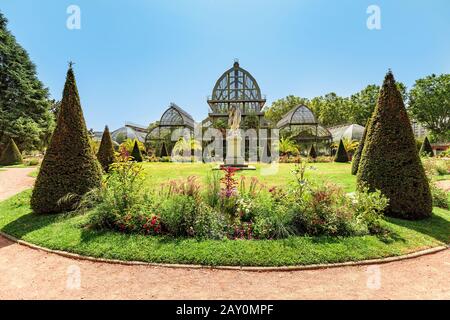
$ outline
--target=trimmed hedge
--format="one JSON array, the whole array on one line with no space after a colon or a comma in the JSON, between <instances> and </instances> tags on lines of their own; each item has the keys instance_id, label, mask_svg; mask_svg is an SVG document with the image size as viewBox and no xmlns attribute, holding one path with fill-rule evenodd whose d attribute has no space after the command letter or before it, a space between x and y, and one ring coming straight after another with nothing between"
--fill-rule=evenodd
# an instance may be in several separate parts
<instances>
[{"instance_id":1,"label":"trimmed hedge","mask_svg":"<svg viewBox=\"0 0 450 320\"><path fill-rule=\"evenodd\" d=\"M12 165L19 164L23 163L23 159L21 153L18 148L16 144L12 138L10 138L8 143L6 147L3 151L0 158L0 165L6 166L8 165Z\"/></svg>"},{"instance_id":2,"label":"trimmed hedge","mask_svg":"<svg viewBox=\"0 0 450 320\"><path fill-rule=\"evenodd\" d=\"M358 148L353 157L352 162L352 166L351 173L352 175L356 175L357 174L361 156L363 148L364 148L365 140L366 138L367 128L369 124L369 121L367 121L365 129L361 140L359 143Z\"/></svg>"},{"instance_id":3,"label":"trimmed hedge","mask_svg":"<svg viewBox=\"0 0 450 320\"><path fill-rule=\"evenodd\" d=\"M131 155L134 161L138 162L142 162L143 160L142 154L139 148L138 143L136 140L135 141Z\"/></svg>"},{"instance_id":4,"label":"trimmed hedge","mask_svg":"<svg viewBox=\"0 0 450 320\"><path fill-rule=\"evenodd\" d=\"M335 157L334 162L340 162L345 163L349 161L348 154L343 143L342 139L341 138Z\"/></svg>"},{"instance_id":5,"label":"trimmed hedge","mask_svg":"<svg viewBox=\"0 0 450 320\"><path fill-rule=\"evenodd\" d=\"M413 132L401 95L397 88L393 74L390 70L385 77L383 85L381 89L376 107L369 124L365 143L361 157L357 177L358 188L366 186L371 190L379 189L389 199L389 205L386 211L386 215L407 219L418 219L430 217L432 213L432 199L429 184L418 154Z\"/></svg>"},{"instance_id":6,"label":"trimmed hedge","mask_svg":"<svg viewBox=\"0 0 450 320\"><path fill-rule=\"evenodd\" d=\"M97 159L98 159L104 171L107 172L109 171L109 167L115 160L115 155L112 140L108 126L105 126L101 141L97 155Z\"/></svg>"},{"instance_id":7,"label":"trimmed hedge","mask_svg":"<svg viewBox=\"0 0 450 320\"><path fill-rule=\"evenodd\" d=\"M57 213L72 210L83 194L101 185L102 171L89 142L89 137L84 119L72 66L68 70L56 127L45 155L32 193L31 206L34 212L39 214L50 213Z\"/></svg>"},{"instance_id":8,"label":"trimmed hedge","mask_svg":"<svg viewBox=\"0 0 450 320\"><path fill-rule=\"evenodd\" d=\"M420 155L425 155L431 157L435 156L431 145L428 138L426 136L421 146L420 151Z\"/></svg>"},{"instance_id":9,"label":"trimmed hedge","mask_svg":"<svg viewBox=\"0 0 450 320\"><path fill-rule=\"evenodd\" d=\"M317 154L316 151L314 147L314 145L312 145L309 151L309 157L313 159L316 159L317 158Z\"/></svg>"}]
</instances>

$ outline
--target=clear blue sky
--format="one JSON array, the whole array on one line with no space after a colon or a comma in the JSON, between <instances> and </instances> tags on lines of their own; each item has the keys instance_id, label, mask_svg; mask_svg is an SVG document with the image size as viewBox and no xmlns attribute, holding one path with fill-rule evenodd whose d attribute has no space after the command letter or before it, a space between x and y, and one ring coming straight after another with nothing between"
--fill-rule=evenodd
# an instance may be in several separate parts
<instances>
[{"instance_id":1,"label":"clear blue sky","mask_svg":"<svg viewBox=\"0 0 450 320\"><path fill-rule=\"evenodd\" d=\"M251 72L258 82L269 103L290 94L311 98L333 91L340 95L349 95L372 83L379 84L388 68L392 68L397 79L410 87L416 79L432 73L450 73L450 0L369 0L291 0L114 0L0 0L0 9L9 20L9 28L37 65L40 79L49 87L52 97L60 100L68 61L73 59L81 99L88 127L100 131L106 123L114 130L126 121L146 124L158 119L170 102L175 102L191 113L196 120L202 120L209 112L205 96L210 95L216 79L238 58L242 67ZM369 30L366 26L367 6L377 4L381 10L381 30ZM81 30L66 29L67 6L77 4L81 10Z\"/></svg>"}]
</instances>

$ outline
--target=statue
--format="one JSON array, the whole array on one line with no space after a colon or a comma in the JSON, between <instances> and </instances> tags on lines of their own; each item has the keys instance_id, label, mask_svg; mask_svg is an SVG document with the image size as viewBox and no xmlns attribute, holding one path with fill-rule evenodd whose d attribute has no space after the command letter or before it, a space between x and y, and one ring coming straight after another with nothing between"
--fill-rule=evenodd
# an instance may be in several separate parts
<instances>
[{"instance_id":1,"label":"statue","mask_svg":"<svg viewBox=\"0 0 450 320\"><path fill-rule=\"evenodd\" d=\"M234 104L233 104L230 109L229 114L228 125L229 125L232 132L235 133L239 128L241 120L241 112L239 107Z\"/></svg>"}]
</instances>

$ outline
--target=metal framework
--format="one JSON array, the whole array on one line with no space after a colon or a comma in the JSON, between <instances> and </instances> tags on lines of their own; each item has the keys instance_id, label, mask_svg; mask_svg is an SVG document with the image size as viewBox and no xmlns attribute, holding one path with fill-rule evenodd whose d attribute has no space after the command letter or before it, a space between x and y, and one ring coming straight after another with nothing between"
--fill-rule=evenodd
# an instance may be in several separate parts
<instances>
[{"instance_id":1,"label":"metal framework","mask_svg":"<svg viewBox=\"0 0 450 320\"><path fill-rule=\"evenodd\" d=\"M309 108L303 105L298 105L291 110L286 114L282 118L277 124L277 128L280 129L281 135L289 133L294 140L299 143L330 143L332 139L332 136L329 130L324 127L319 123L314 114Z\"/></svg>"},{"instance_id":2,"label":"metal framework","mask_svg":"<svg viewBox=\"0 0 450 320\"><path fill-rule=\"evenodd\" d=\"M262 110L266 101L266 99L261 95L261 91L258 84L254 78L250 73L239 66L239 62L235 60L233 67L224 72L216 82L211 95L207 101L211 110L209 117L213 122L220 118L227 120L231 105L237 105L241 110L242 117L244 118L249 115L257 115L260 121L264 114Z\"/></svg>"},{"instance_id":3,"label":"metal framework","mask_svg":"<svg viewBox=\"0 0 450 320\"><path fill-rule=\"evenodd\" d=\"M159 153L164 156L170 154L173 147L174 143L171 139L171 135L174 130L179 129L188 129L191 135L194 129L195 122L191 115L174 103L170 103L169 107L166 110L162 115L158 123L159 124L149 131L146 138L146 142L156 145L156 149L159 149Z\"/></svg>"}]
</instances>

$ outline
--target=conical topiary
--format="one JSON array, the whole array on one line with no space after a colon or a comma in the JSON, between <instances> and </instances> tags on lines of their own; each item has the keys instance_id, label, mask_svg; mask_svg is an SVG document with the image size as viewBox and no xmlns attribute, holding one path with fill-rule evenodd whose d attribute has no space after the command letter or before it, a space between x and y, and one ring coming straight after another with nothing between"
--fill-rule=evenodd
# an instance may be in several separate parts
<instances>
[{"instance_id":1,"label":"conical topiary","mask_svg":"<svg viewBox=\"0 0 450 320\"><path fill-rule=\"evenodd\" d=\"M349 161L348 155L342 140L341 138L335 157L334 162L340 162L345 163Z\"/></svg>"},{"instance_id":2,"label":"conical topiary","mask_svg":"<svg viewBox=\"0 0 450 320\"><path fill-rule=\"evenodd\" d=\"M45 155L36 181L31 200L31 207L35 213L57 213L72 210L79 200L80 196L92 189L101 186L102 170L90 146L88 133L84 119L72 66L70 65L67 75L60 109L55 130L52 136L50 144Z\"/></svg>"},{"instance_id":3,"label":"conical topiary","mask_svg":"<svg viewBox=\"0 0 450 320\"><path fill-rule=\"evenodd\" d=\"M135 141L131 155L134 161L138 162L142 162L143 160L141 152L138 145L138 143L135 139Z\"/></svg>"},{"instance_id":4,"label":"conical topiary","mask_svg":"<svg viewBox=\"0 0 450 320\"><path fill-rule=\"evenodd\" d=\"M389 200L389 205L385 213L391 216L409 219L418 219L432 216L432 199L428 182L418 154L413 132L401 95L396 86L393 74L389 71L386 76L380 92L377 104L367 129L367 135L360 161L357 177L358 188L367 186L371 190L379 189Z\"/></svg>"},{"instance_id":5,"label":"conical topiary","mask_svg":"<svg viewBox=\"0 0 450 320\"><path fill-rule=\"evenodd\" d=\"M23 161L22 156L17 146L12 138L10 138L8 143L2 153L0 159L0 165L7 166L5 165L10 165L21 164Z\"/></svg>"},{"instance_id":6,"label":"conical topiary","mask_svg":"<svg viewBox=\"0 0 450 320\"><path fill-rule=\"evenodd\" d=\"M314 145L312 145L309 151L309 157L313 159L316 159L317 158L317 154L316 151L314 147Z\"/></svg>"},{"instance_id":7,"label":"conical topiary","mask_svg":"<svg viewBox=\"0 0 450 320\"><path fill-rule=\"evenodd\" d=\"M354 175L356 175L357 174L361 156L362 152L365 142L367 130L369 123L369 121L367 121L366 126L364 130L362 138L360 142L359 143L358 148L353 157L352 162L351 174Z\"/></svg>"},{"instance_id":8,"label":"conical topiary","mask_svg":"<svg viewBox=\"0 0 450 320\"><path fill-rule=\"evenodd\" d=\"M107 127L106 125L103 133L102 138L97 155L97 158L105 172L109 172L109 167L115 160L115 155L112 141L108 126Z\"/></svg>"},{"instance_id":9,"label":"conical topiary","mask_svg":"<svg viewBox=\"0 0 450 320\"><path fill-rule=\"evenodd\" d=\"M431 157L435 156L431 145L427 137L426 136L421 146L420 151L420 155L425 155Z\"/></svg>"}]
</instances>

